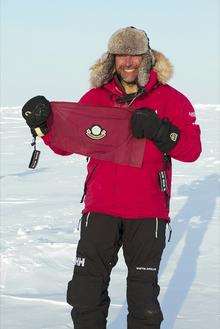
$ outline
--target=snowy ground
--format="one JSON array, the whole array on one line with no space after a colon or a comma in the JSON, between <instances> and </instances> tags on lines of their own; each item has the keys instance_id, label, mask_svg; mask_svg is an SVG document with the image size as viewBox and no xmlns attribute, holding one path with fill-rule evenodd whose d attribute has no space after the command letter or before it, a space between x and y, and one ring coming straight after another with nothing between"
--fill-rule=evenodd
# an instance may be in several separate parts
<instances>
[{"instance_id":1,"label":"snowy ground","mask_svg":"<svg viewBox=\"0 0 220 329\"><path fill-rule=\"evenodd\" d=\"M70 307L65 303L66 284L71 278L76 247L79 236L77 226L81 210L80 200L82 193L86 162L85 158L77 156L65 157L56 156L39 141L38 145L42 153L37 170L27 169L32 151L29 132L21 116L19 108L1 108L1 115L1 217L1 318L0 329L60 329L71 328ZM174 163L174 178L172 208L172 221L173 235L165 250L160 272L161 293L160 298L165 318L162 329L218 329L220 324L220 298L219 284L220 278L219 263L220 232L218 220L220 209L219 197L220 139L220 105L197 105L197 117L202 129L203 153L200 159L195 164ZM110 292L112 302L109 315L109 329L126 329L125 283L126 271L121 252L119 260L113 271Z\"/></svg>"}]
</instances>

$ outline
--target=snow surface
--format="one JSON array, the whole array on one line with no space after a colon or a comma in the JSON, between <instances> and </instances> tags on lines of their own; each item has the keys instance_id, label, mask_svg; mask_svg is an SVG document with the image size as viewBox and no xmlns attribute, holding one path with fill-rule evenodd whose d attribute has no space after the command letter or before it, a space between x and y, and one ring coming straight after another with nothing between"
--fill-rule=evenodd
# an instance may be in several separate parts
<instances>
[{"instance_id":1,"label":"snow surface","mask_svg":"<svg viewBox=\"0 0 220 329\"><path fill-rule=\"evenodd\" d=\"M40 140L37 145L41 151L41 158L37 169L33 170L27 168L32 151L30 134L18 107L12 108L8 107L1 110L1 211L1 329L58 329L73 328L70 316L70 308L65 301L67 282L71 279L76 248L79 235L77 228L82 206L80 202L86 170L86 158L78 156L63 157L53 154ZM207 105L200 104L196 106L198 119L202 130L203 154L196 163L182 163L174 160L173 196L171 208L173 235L165 250L160 271L160 280L161 290L160 299L165 319L161 329L216 329L220 327L219 261L220 231L218 222L220 211L219 195L220 141L220 105ZM109 329L126 329L126 307L125 294L126 268L120 251L118 264L113 270L110 288L111 303L109 315Z\"/></svg>"}]
</instances>

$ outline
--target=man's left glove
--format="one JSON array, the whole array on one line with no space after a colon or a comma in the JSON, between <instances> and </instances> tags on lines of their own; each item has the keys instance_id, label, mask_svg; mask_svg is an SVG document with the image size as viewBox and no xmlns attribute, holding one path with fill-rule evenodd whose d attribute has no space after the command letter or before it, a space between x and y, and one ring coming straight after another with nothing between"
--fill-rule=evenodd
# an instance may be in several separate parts
<instances>
[{"instance_id":1,"label":"man's left glove","mask_svg":"<svg viewBox=\"0 0 220 329\"><path fill-rule=\"evenodd\" d=\"M132 132L134 137L139 138L147 138L153 141L160 150L161 151L167 153L175 146L179 139L179 130L176 126L172 125L169 121L164 119L160 119L157 115L152 109L146 108L142 108L135 111L132 115L131 122Z\"/></svg>"},{"instance_id":2,"label":"man's left glove","mask_svg":"<svg viewBox=\"0 0 220 329\"><path fill-rule=\"evenodd\" d=\"M41 137L48 133L47 119L52 111L51 112L50 102L43 96L37 96L32 98L26 102L22 109L22 115L30 129L33 136L34 137L38 136Z\"/></svg>"}]
</instances>

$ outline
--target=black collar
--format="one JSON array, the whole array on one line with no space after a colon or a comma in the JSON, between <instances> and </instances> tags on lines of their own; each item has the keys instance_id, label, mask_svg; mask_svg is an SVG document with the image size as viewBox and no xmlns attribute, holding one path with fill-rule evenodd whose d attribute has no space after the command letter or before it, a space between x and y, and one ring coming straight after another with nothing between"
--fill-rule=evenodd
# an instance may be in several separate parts
<instances>
[{"instance_id":1,"label":"black collar","mask_svg":"<svg viewBox=\"0 0 220 329\"><path fill-rule=\"evenodd\" d=\"M117 97L116 101L120 104L130 104L130 101L131 103L133 99L145 93L145 88L143 87L138 86L138 91L134 93L128 94L126 94L126 92L121 82L122 79L116 74L115 74L114 78L117 85L124 93L124 95L122 96Z\"/></svg>"}]
</instances>

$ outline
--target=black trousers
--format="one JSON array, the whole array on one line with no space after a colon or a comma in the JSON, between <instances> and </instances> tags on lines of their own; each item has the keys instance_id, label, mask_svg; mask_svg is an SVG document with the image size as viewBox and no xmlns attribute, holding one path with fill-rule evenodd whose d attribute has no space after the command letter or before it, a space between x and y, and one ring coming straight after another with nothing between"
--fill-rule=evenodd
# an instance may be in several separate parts
<instances>
[{"instance_id":1,"label":"black trousers","mask_svg":"<svg viewBox=\"0 0 220 329\"><path fill-rule=\"evenodd\" d=\"M77 248L74 270L72 280L68 283L67 296L67 302L73 306L71 314L75 329L106 329L107 318L110 301L108 294L108 288L110 280L110 275L112 268L116 265L118 258L118 251L122 245L125 261L128 269L127 282L127 292L128 314L127 319L128 329L159 329L163 318L160 306L157 298L159 294L158 275L159 267L162 254L165 244L165 237L166 223L161 219L156 218L136 220L126 220L98 213L88 213L82 217L80 239Z\"/></svg>"}]
</instances>

